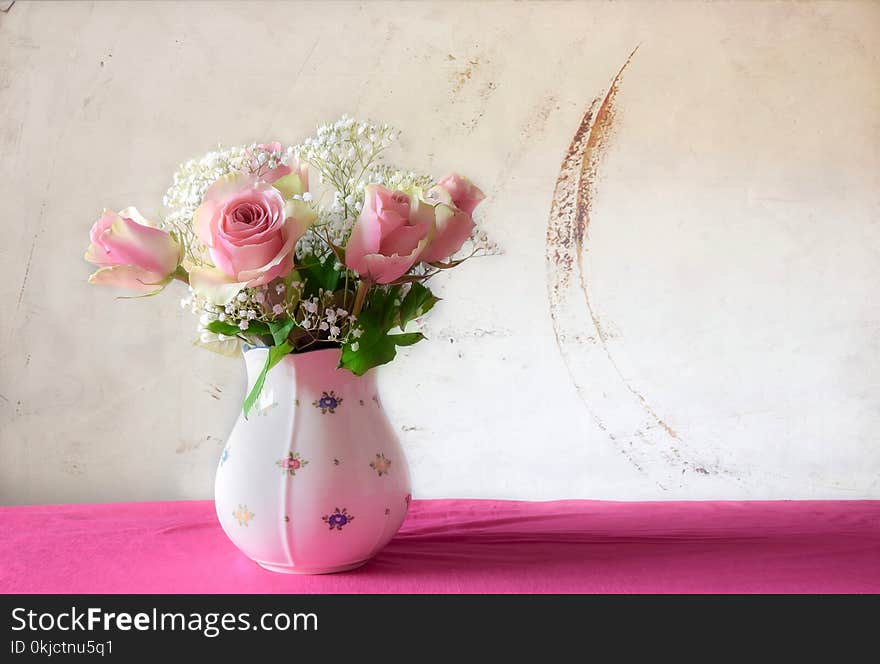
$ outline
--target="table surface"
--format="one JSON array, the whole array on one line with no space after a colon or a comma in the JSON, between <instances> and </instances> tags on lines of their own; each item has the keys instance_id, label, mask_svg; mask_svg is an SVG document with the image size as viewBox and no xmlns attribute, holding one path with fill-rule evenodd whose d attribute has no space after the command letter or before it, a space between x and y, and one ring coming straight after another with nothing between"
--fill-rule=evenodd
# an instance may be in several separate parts
<instances>
[{"instance_id":1,"label":"table surface","mask_svg":"<svg viewBox=\"0 0 880 664\"><path fill-rule=\"evenodd\" d=\"M7 593L552 593L786 592L880 592L880 501L616 502L578 501L529 502L455 499L413 501L406 523L389 545L364 567L348 573L318 576L282 575L263 570L238 551L219 529L211 501L0 507L0 592Z\"/></svg>"}]
</instances>

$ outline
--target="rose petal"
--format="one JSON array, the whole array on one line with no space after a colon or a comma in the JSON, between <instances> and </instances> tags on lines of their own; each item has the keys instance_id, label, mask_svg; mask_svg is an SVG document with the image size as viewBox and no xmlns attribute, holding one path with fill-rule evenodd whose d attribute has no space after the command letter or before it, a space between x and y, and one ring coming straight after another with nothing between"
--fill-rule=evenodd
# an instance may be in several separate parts
<instances>
[{"instance_id":1,"label":"rose petal","mask_svg":"<svg viewBox=\"0 0 880 664\"><path fill-rule=\"evenodd\" d=\"M429 227L424 226L404 226L395 230L383 239L380 246L380 253L387 256L396 255L410 255L424 238L428 235Z\"/></svg>"},{"instance_id":2,"label":"rose petal","mask_svg":"<svg viewBox=\"0 0 880 664\"><path fill-rule=\"evenodd\" d=\"M216 248L210 250L211 257L219 268L231 275L238 275L240 280L246 270L258 269L271 261L282 249L284 245L284 236L279 232L270 236L267 241L236 245L231 243L222 235L218 237L218 244Z\"/></svg>"},{"instance_id":3,"label":"rose petal","mask_svg":"<svg viewBox=\"0 0 880 664\"><path fill-rule=\"evenodd\" d=\"M228 304L247 284L233 281L225 274L216 268L205 266L194 266L189 268L189 279L190 285L196 293L204 297L212 304L220 306Z\"/></svg>"},{"instance_id":4,"label":"rose petal","mask_svg":"<svg viewBox=\"0 0 880 664\"><path fill-rule=\"evenodd\" d=\"M276 179L272 184L281 194L285 200L292 199L294 195L302 195L306 189L298 173L291 172L283 177Z\"/></svg>"},{"instance_id":5,"label":"rose petal","mask_svg":"<svg viewBox=\"0 0 880 664\"><path fill-rule=\"evenodd\" d=\"M159 288L170 280L167 276L154 273L129 265L117 265L113 266L102 267L92 274L88 280L90 284L110 286L140 291L150 291Z\"/></svg>"},{"instance_id":6,"label":"rose petal","mask_svg":"<svg viewBox=\"0 0 880 664\"><path fill-rule=\"evenodd\" d=\"M469 180L463 176L453 173L440 180L437 184L448 191L455 206L469 215L472 215L473 211L481 201L485 199L484 193Z\"/></svg>"},{"instance_id":7,"label":"rose petal","mask_svg":"<svg viewBox=\"0 0 880 664\"><path fill-rule=\"evenodd\" d=\"M148 225L144 225L130 218L126 218L106 209L101 218L92 229L92 242L85 255L86 260L100 266L125 265L133 265L147 271L161 274L163 277L175 271L181 257L181 247L166 231ZM135 216L142 218L135 210Z\"/></svg>"},{"instance_id":8,"label":"rose petal","mask_svg":"<svg viewBox=\"0 0 880 664\"><path fill-rule=\"evenodd\" d=\"M284 237L284 243L271 259L267 262L254 269L238 271L238 279L246 282L249 287L260 285L267 283L276 277L282 275L285 271L289 272L292 268L293 260L292 254L294 246L301 236L295 232L295 227L285 228Z\"/></svg>"},{"instance_id":9,"label":"rose petal","mask_svg":"<svg viewBox=\"0 0 880 664\"><path fill-rule=\"evenodd\" d=\"M220 205L217 201L211 200L205 200L196 210L193 217L193 223L196 234L201 243L208 247L213 246L214 226L218 220Z\"/></svg>"},{"instance_id":10,"label":"rose petal","mask_svg":"<svg viewBox=\"0 0 880 664\"><path fill-rule=\"evenodd\" d=\"M443 261L456 253L470 236L475 226L471 216L465 212L440 204L435 208L436 221L434 238L419 259L426 262Z\"/></svg>"}]
</instances>

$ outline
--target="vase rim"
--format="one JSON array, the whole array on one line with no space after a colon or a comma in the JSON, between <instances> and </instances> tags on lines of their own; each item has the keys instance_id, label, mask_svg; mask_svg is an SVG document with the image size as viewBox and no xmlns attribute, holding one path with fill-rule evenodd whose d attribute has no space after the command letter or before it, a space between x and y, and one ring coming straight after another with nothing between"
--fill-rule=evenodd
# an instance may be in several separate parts
<instances>
[{"instance_id":1,"label":"vase rim","mask_svg":"<svg viewBox=\"0 0 880 664\"><path fill-rule=\"evenodd\" d=\"M296 357L311 354L315 354L323 352L341 352L342 348L341 347L323 348L315 349L292 353L287 354ZM242 355L254 350L265 350L267 351L272 347L268 346L254 346L246 343L242 343Z\"/></svg>"}]
</instances>

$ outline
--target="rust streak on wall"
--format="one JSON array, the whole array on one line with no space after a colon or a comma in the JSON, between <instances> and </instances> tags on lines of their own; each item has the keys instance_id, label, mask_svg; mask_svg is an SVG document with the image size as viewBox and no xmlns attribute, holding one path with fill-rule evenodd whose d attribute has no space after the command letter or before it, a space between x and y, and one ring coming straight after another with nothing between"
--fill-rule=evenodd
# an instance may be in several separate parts
<instances>
[{"instance_id":1,"label":"rust streak on wall","mask_svg":"<svg viewBox=\"0 0 880 664\"><path fill-rule=\"evenodd\" d=\"M638 50L638 45L629 55L612 80L605 94L593 100L583 117L566 151L555 187L548 224L546 252L550 309L557 345L564 358L566 368L579 392L583 390L565 344L575 342L597 344L615 376L649 419L622 438L602 420L601 415L588 408L593 419L637 469L645 470L639 460L641 453L634 448L634 443L651 447L648 434L650 429L659 429L676 444L654 450L672 468L682 468L682 472L699 468L702 474L709 472L734 476L730 472L690 458L689 450L678 449L685 446L678 434L657 412L640 391L635 388L620 369L608 345L610 335L592 303L584 259L600 167L613 135L616 112L616 99L623 75ZM595 334L590 334L566 324L561 318L566 308L572 306L568 300L569 290L574 284L578 287Z\"/></svg>"}]
</instances>

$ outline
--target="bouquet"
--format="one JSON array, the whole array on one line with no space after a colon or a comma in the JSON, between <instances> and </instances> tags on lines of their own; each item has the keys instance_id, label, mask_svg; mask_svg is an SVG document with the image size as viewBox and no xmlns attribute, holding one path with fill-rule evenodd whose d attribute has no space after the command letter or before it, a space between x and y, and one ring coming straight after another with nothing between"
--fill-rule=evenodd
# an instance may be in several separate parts
<instances>
[{"instance_id":1,"label":"bouquet","mask_svg":"<svg viewBox=\"0 0 880 664\"><path fill-rule=\"evenodd\" d=\"M420 331L407 331L411 323L431 309L438 300L426 284L435 275L476 256L497 253L497 247L476 227L472 214L485 195L461 175L452 174L440 179L395 168L384 161L384 152L398 137L391 127L346 117L319 127L315 136L289 148L277 142L217 149L181 165L163 201L167 212L158 224L146 218L134 206L116 212L106 209L92 227L85 259L98 267L88 281L155 295L177 280L189 286L181 304L199 317L197 344L230 356L251 347L268 347L265 365L243 405L245 417L259 397L267 372L287 354L334 347L341 348L339 367L360 375L395 358L397 347L413 345L425 337Z\"/></svg>"}]
</instances>

